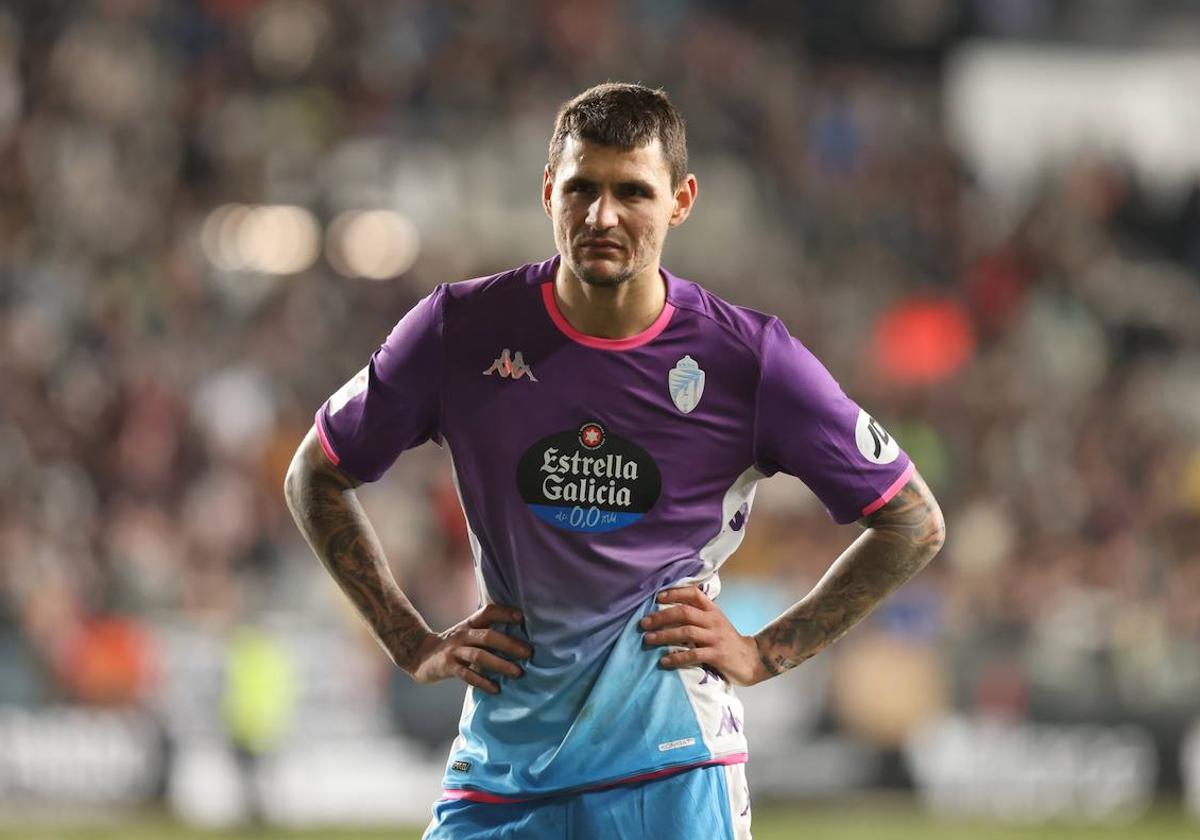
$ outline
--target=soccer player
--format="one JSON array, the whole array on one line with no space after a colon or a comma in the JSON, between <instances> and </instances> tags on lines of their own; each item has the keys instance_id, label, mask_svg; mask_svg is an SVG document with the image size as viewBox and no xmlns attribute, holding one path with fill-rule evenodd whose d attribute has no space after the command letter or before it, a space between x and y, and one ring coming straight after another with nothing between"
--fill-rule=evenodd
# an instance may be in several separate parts
<instances>
[{"instance_id":1,"label":"soccer player","mask_svg":"<svg viewBox=\"0 0 1200 840\"><path fill-rule=\"evenodd\" d=\"M697 179L688 172L683 120L662 91L610 82L587 90L561 107L551 139L541 198L555 235L557 256L485 278L440 285L402 318L365 368L322 405L288 472L285 496L305 537L396 664L420 683L457 678L470 686L427 838L741 838L750 836L743 710L733 689L779 676L835 641L938 552L945 531L938 505L896 441L842 391L822 365L773 317L730 304L659 265L665 235L689 216L697 195ZM354 489L380 477L403 451L429 439L449 450L469 533L483 608L448 630L432 630L400 591ZM748 524L757 481L781 470L806 482L840 524L856 521L866 530L832 565L812 591L754 636L739 635L716 605L720 568L738 546Z\"/></svg>"}]
</instances>

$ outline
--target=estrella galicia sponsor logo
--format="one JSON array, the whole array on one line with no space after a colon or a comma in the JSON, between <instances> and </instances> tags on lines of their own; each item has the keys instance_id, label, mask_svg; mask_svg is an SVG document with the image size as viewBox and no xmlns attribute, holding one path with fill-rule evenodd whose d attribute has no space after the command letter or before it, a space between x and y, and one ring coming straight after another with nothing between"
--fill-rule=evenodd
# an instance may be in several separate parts
<instances>
[{"instance_id":1,"label":"estrella galicia sponsor logo","mask_svg":"<svg viewBox=\"0 0 1200 840\"><path fill-rule=\"evenodd\" d=\"M518 463L517 474L518 489L523 499L537 517L555 527L575 532L605 532L625 527L639 520L657 502L661 489L661 476L657 466L646 451L631 441L613 434L597 421L589 420L578 427L553 434L538 441L525 452Z\"/></svg>"}]
</instances>

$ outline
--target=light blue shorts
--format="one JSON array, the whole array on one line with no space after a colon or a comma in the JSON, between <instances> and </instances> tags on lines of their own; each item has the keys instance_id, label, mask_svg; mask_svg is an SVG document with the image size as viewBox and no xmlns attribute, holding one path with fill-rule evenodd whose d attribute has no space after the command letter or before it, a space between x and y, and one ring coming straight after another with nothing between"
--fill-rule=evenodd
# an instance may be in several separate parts
<instances>
[{"instance_id":1,"label":"light blue shorts","mask_svg":"<svg viewBox=\"0 0 1200 840\"><path fill-rule=\"evenodd\" d=\"M673 840L677 838L702 838L706 840L750 840L750 809L743 764L704 767L653 780L518 803L495 804L460 800L441 800L434 804L434 816L422 840L635 840Z\"/></svg>"}]
</instances>

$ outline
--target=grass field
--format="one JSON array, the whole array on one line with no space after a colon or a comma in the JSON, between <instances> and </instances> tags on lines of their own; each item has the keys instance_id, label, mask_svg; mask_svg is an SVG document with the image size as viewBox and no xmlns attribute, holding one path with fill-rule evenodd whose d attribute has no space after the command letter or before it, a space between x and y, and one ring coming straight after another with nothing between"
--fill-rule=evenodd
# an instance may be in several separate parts
<instances>
[{"instance_id":1,"label":"grass field","mask_svg":"<svg viewBox=\"0 0 1200 840\"><path fill-rule=\"evenodd\" d=\"M754 831L755 840L1082 840L1086 838L1110 840L1195 840L1200 836L1200 823L1188 823L1177 809L1162 807L1141 821L1130 825L1097 827L1060 825L1017 827L975 822L934 821L908 806L895 804L855 803L838 807L760 808L755 810ZM293 831L272 829L208 832L187 829L160 818L147 818L134 822L124 822L101 827L20 827L0 824L0 840L201 840L385 840L419 840L421 829L360 829ZM708 840L704 838L662 838L662 840Z\"/></svg>"}]
</instances>

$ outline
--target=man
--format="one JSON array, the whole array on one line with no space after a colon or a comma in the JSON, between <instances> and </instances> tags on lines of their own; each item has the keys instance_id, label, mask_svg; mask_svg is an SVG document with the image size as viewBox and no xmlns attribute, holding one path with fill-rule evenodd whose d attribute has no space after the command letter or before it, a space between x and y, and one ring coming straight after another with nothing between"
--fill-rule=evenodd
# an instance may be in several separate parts
<instances>
[{"instance_id":1,"label":"man","mask_svg":"<svg viewBox=\"0 0 1200 840\"><path fill-rule=\"evenodd\" d=\"M440 286L404 316L364 370L328 400L295 457L286 482L288 503L305 537L395 661L419 683L458 678L470 686L427 838L749 838L742 708L730 685L752 685L794 667L834 641L936 554L945 531L937 504L903 452L879 424L844 395L823 367L774 318L729 304L659 267L666 232L686 220L697 196L697 179L688 173L683 120L663 93L635 85L604 83L567 102L558 114L544 176L542 202L553 226L558 257L490 277ZM450 449L484 607L442 633L428 627L397 586L353 489L382 475L402 451L430 439ZM740 636L713 602L720 589L718 570L742 539L757 481L781 470L811 486L838 522L857 521L867 529L834 563L813 591L754 636Z\"/></svg>"}]
</instances>

